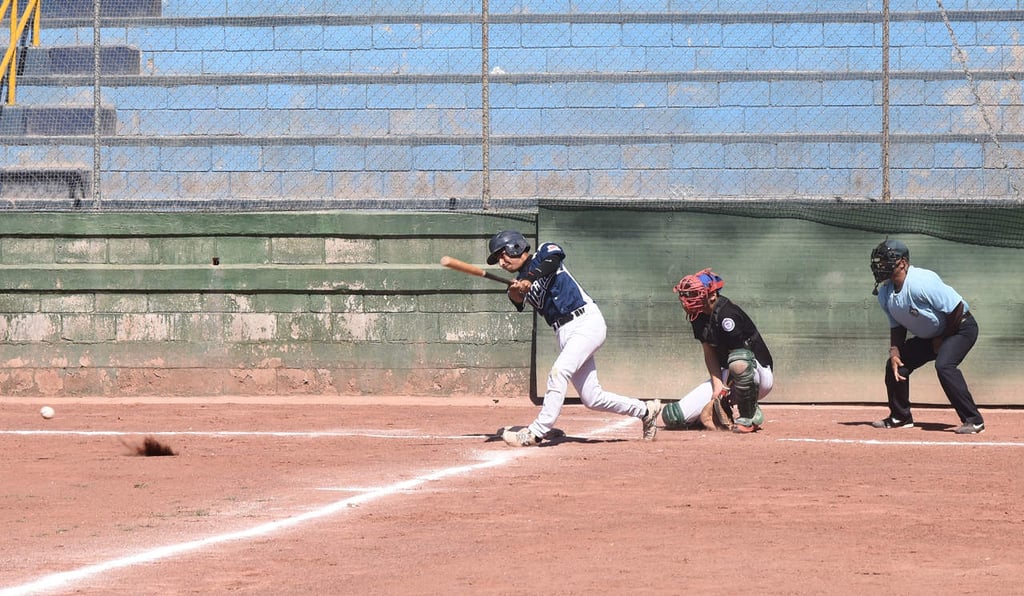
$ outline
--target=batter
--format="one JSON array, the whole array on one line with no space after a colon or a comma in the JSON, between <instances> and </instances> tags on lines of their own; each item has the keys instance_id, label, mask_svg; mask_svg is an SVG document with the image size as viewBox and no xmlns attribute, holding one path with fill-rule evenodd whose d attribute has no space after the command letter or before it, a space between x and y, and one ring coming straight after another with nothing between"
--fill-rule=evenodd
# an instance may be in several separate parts
<instances>
[{"instance_id":1,"label":"batter","mask_svg":"<svg viewBox=\"0 0 1024 596\"><path fill-rule=\"evenodd\" d=\"M644 440L653 440L657 432L657 419L661 409L660 400L645 401L619 395L603 389L598 379L594 355L606 340L606 323L599 308L565 266L566 254L560 246L550 242L542 244L533 255L524 236L514 229L498 232L489 242L488 265L498 264L506 271L518 274L508 290L509 299L520 313L528 305L541 315L554 331L560 352L549 372L542 407L536 419L527 427L518 430L504 429L501 436L508 445L518 447L539 445L545 438L552 438L558 434L554 426L563 406L569 382L575 387L584 406L590 409L635 417L641 420Z\"/></svg>"}]
</instances>

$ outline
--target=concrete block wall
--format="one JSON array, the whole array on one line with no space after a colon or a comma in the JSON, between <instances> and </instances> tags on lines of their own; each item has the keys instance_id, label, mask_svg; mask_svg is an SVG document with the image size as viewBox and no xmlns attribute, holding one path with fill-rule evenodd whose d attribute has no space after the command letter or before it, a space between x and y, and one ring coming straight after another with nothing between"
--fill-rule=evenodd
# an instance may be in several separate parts
<instances>
[{"instance_id":1,"label":"concrete block wall","mask_svg":"<svg viewBox=\"0 0 1024 596\"><path fill-rule=\"evenodd\" d=\"M760 1L713 3L696 12L686 3L639 2L612 12L603 2L591 7L563 1L517 1L489 5L491 192L494 197L747 197L752 196L877 198L881 192L881 3L864 0L832 3ZM367 14L364 3L329 1L304 4L296 15L274 3L201 3L181 0L163 3L161 17L130 20L110 17L102 43L139 49L142 74L105 78L102 102L117 112L116 132L102 150L101 190L108 199L141 201L180 198L478 198L482 188L479 6L472 2L390 3ZM1024 16L1016 1L943 3L973 79L967 80L941 13L928 3L906 0L891 3L891 181L893 197L964 198L1016 196L1024 101L1013 75L1019 68L1018 43ZM18 94L30 103L91 94L91 78L25 78ZM91 20L58 19L45 22L44 43L63 47L92 41ZM4 162L28 161L56 147L70 153L76 143L50 138L45 144L19 143L2 147Z\"/></svg>"},{"instance_id":2,"label":"concrete block wall","mask_svg":"<svg viewBox=\"0 0 1024 596\"><path fill-rule=\"evenodd\" d=\"M488 238L499 229L514 227L533 232L534 216L427 213L338 212L333 213L197 214L9 214L0 219L0 396L71 396L336 395L391 394L445 396L464 394L526 398L530 388L532 317L513 312L499 284L447 270L437 263L445 253L482 264Z\"/></svg>"}]
</instances>

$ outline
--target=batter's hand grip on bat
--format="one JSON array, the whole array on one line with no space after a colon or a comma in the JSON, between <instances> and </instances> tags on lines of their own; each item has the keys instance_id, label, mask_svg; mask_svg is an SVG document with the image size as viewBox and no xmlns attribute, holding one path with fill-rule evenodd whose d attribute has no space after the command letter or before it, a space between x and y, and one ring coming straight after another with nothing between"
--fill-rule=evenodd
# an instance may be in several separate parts
<instances>
[{"instance_id":1,"label":"batter's hand grip on bat","mask_svg":"<svg viewBox=\"0 0 1024 596\"><path fill-rule=\"evenodd\" d=\"M514 281L501 276L490 273L479 267L449 256L443 256L440 262L442 266L471 275L482 277L509 285Z\"/></svg>"}]
</instances>

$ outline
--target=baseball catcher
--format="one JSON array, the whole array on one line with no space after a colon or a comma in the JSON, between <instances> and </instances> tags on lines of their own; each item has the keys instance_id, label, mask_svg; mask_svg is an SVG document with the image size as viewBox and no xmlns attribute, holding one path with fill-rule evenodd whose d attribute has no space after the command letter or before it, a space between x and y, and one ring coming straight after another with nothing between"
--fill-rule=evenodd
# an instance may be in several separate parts
<instances>
[{"instance_id":1,"label":"baseball catcher","mask_svg":"<svg viewBox=\"0 0 1024 596\"><path fill-rule=\"evenodd\" d=\"M710 377L677 402L666 404L661 413L666 429L682 429L698 427L728 429L738 433L750 433L760 429L765 419L758 402L773 389L772 357L766 344L750 317L738 306L720 293L724 285L723 279L708 268L681 279L674 289L691 325L695 339L701 343L705 364Z\"/></svg>"}]
</instances>

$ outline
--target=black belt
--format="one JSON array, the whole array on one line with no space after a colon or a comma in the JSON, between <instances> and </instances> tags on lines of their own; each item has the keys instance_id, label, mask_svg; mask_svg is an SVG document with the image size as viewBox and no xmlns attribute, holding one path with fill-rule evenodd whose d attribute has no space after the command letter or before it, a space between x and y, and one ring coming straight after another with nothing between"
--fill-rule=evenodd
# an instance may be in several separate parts
<instances>
[{"instance_id":1,"label":"black belt","mask_svg":"<svg viewBox=\"0 0 1024 596\"><path fill-rule=\"evenodd\" d=\"M552 328L557 331L561 326L573 320L584 313L586 306L586 304L573 311L563 316L558 319L552 324Z\"/></svg>"},{"instance_id":2,"label":"black belt","mask_svg":"<svg viewBox=\"0 0 1024 596\"><path fill-rule=\"evenodd\" d=\"M973 316L971 312L967 312L962 315L960 322L961 324L965 322L968 318L973 318Z\"/></svg>"}]
</instances>

